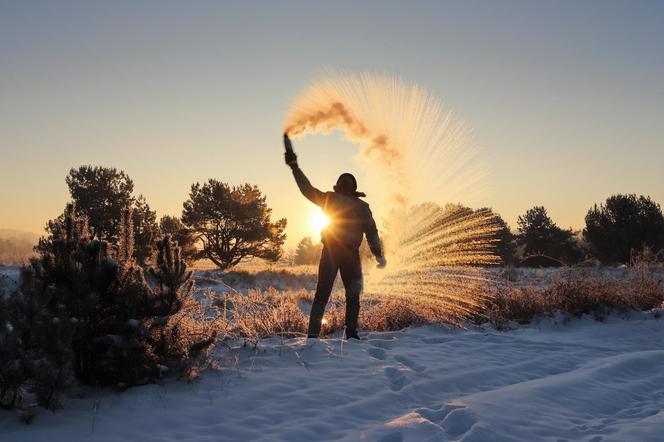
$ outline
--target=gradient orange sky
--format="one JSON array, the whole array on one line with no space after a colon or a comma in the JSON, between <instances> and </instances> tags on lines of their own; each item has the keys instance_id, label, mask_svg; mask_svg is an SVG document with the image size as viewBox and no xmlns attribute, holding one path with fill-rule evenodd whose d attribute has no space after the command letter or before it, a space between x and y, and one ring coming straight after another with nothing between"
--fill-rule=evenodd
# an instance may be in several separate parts
<instances>
[{"instance_id":1,"label":"gradient orange sky","mask_svg":"<svg viewBox=\"0 0 664 442\"><path fill-rule=\"evenodd\" d=\"M134 180L136 193L144 195L156 213L179 215L191 183L213 177L234 184L248 182L260 185L277 217L288 217L289 246L310 232L311 205L299 194L282 159L281 130L284 116L292 99L324 70L386 72L429 89L471 126L491 165L490 193L481 204L495 208L514 229L517 216L534 205L545 205L559 226L581 228L587 208L614 193L642 193L664 204L664 81L664 5L660 2L250 2L242 3L208 2L32 2L0 2L0 227L39 232L47 220L60 213L68 197L64 178L69 169L85 163L123 168ZM329 190L340 171L355 172L362 186L362 171L353 158L357 149L337 135L309 137L294 143L303 169L320 188Z\"/></svg>"}]
</instances>

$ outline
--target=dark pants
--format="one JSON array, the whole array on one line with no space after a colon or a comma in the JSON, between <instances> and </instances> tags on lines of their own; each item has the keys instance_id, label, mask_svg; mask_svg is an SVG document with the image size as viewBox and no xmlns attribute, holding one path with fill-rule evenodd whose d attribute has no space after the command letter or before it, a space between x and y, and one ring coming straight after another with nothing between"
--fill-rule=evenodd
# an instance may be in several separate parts
<instances>
[{"instance_id":1,"label":"dark pants","mask_svg":"<svg viewBox=\"0 0 664 442\"><path fill-rule=\"evenodd\" d=\"M338 272L340 273L346 291L346 336L356 336L360 304L359 299L362 288L362 273L360 257L358 248L348 246L344 244L334 243L327 241L323 248L320 261L317 286L310 317L308 332L308 337L318 337L326 305L330 296Z\"/></svg>"}]
</instances>

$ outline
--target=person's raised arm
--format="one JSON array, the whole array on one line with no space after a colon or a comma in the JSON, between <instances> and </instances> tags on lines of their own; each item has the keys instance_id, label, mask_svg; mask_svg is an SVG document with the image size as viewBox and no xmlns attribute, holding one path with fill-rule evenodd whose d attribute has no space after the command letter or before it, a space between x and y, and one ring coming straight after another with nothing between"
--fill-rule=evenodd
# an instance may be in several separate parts
<instances>
[{"instance_id":1,"label":"person's raised arm","mask_svg":"<svg viewBox=\"0 0 664 442\"><path fill-rule=\"evenodd\" d=\"M304 196L315 204L322 207L324 205L325 193L314 187L298 166L297 157L293 150L292 145L287 133L284 133L285 159L286 164L292 169L293 175L300 191Z\"/></svg>"}]
</instances>

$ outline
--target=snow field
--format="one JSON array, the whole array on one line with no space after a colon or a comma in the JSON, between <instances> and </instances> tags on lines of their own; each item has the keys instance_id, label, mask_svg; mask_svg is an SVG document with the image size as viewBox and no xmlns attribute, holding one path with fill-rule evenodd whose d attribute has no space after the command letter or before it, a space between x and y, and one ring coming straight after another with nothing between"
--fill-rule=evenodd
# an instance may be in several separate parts
<instances>
[{"instance_id":1,"label":"snow field","mask_svg":"<svg viewBox=\"0 0 664 442\"><path fill-rule=\"evenodd\" d=\"M26 427L13 413L0 412L0 432L3 441L48 440L52 442L79 440L106 441L130 440L153 441L325 440L408 441L532 441L536 440L633 441L661 440L664 433L664 348L664 322L654 312L632 313L630 319L614 316L602 323L589 318L567 322L559 317L507 332L484 329L461 330L438 327L422 327L397 332L369 333L366 340L345 342L337 338L307 341L300 339L264 341L257 347L219 348L214 352L223 369L205 372L195 383L175 382L133 388L123 393L83 390L85 397L69 399L64 410L55 413L39 411L34 423Z\"/></svg>"}]
</instances>

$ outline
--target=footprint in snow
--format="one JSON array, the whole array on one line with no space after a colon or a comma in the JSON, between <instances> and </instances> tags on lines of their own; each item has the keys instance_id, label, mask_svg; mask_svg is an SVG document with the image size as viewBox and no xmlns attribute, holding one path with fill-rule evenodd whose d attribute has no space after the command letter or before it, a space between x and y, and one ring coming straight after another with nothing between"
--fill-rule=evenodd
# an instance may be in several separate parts
<instances>
[{"instance_id":1,"label":"footprint in snow","mask_svg":"<svg viewBox=\"0 0 664 442\"><path fill-rule=\"evenodd\" d=\"M425 407L415 410L418 414L431 421L440 424L445 418L449 414L455 409L464 408L462 405L447 404L441 407L429 408Z\"/></svg>"},{"instance_id":2,"label":"footprint in snow","mask_svg":"<svg viewBox=\"0 0 664 442\"><path fill-rule=\"evenodd\" d=\"M448 337L427 337L423 339L422 338L422 342L429 344L441 344L449 342L452 339Z\"/></svg>"},{"instance_id":3,"label":"footprint in snow","mask_svg":"<svg viewBox=\"0 0 664 442\"><path fill-rule=\"evenodd\" d=\"M388 384L389 388L393 391L399 391L409 382L405 375L401 371L394 367L385 367L385 374L388 380Z\"/></svg>"},{"instance_id":4,"label":"footprint in snow","mask_svg":"<svg viewBox=\"0 0 664 442\"><path fill-rule=\"evenodd\" d=\"M380 348L384 349L388 349L388 350L392 348L393 344L390 340L377 339L373 339L368 342L371 346Z\"/></svg>"},{"instance_id":5,"label":"footprint in snow","mask_svg":"<svg viewBox=\"0 0 664 442\"><path fill-rule=\"evenodd\" d=\"M424 407L415 410L415 413L432 422L440 425L450 438L455 440L460 439L470 431L477 421L471 411L465 405L448 403L441 406L430 408Z\"/></svg>"},{"instance_id":6,"label":"footprint in snow","mask_svg":"<svg viewBox=\"0 0 664 442\"><path fill-rule=\"evenodd\" d=\"M475 418L471 412L464 407L459 407L451 410L444 419L442 423L442 426L449 435L455 438L458 438L469 431L476 422Z\"/></svg>"},{"instance_id":7,"label":"footprint in snow","mask_svg":"<svg viewBox=\"0 0 664 442\"><path fill-rule=\"evenodd\" d=\"M375 347L374 347L367 349L367 353L372 357L379 360L385 360L387 356L387 355L384 349Z\"/></svg>"},{"instance_id":8,"label":"footprint in snow","mask_svg":"<svg viewBox=\"0 0 664 442\"><path fill-rule=\"evenodd\" d=\"M426 367L419 364L407 357L399 355L395 356L394 355L394 359L416 372L420 373L426 370Z\"/></svg>"}]
</instances>

